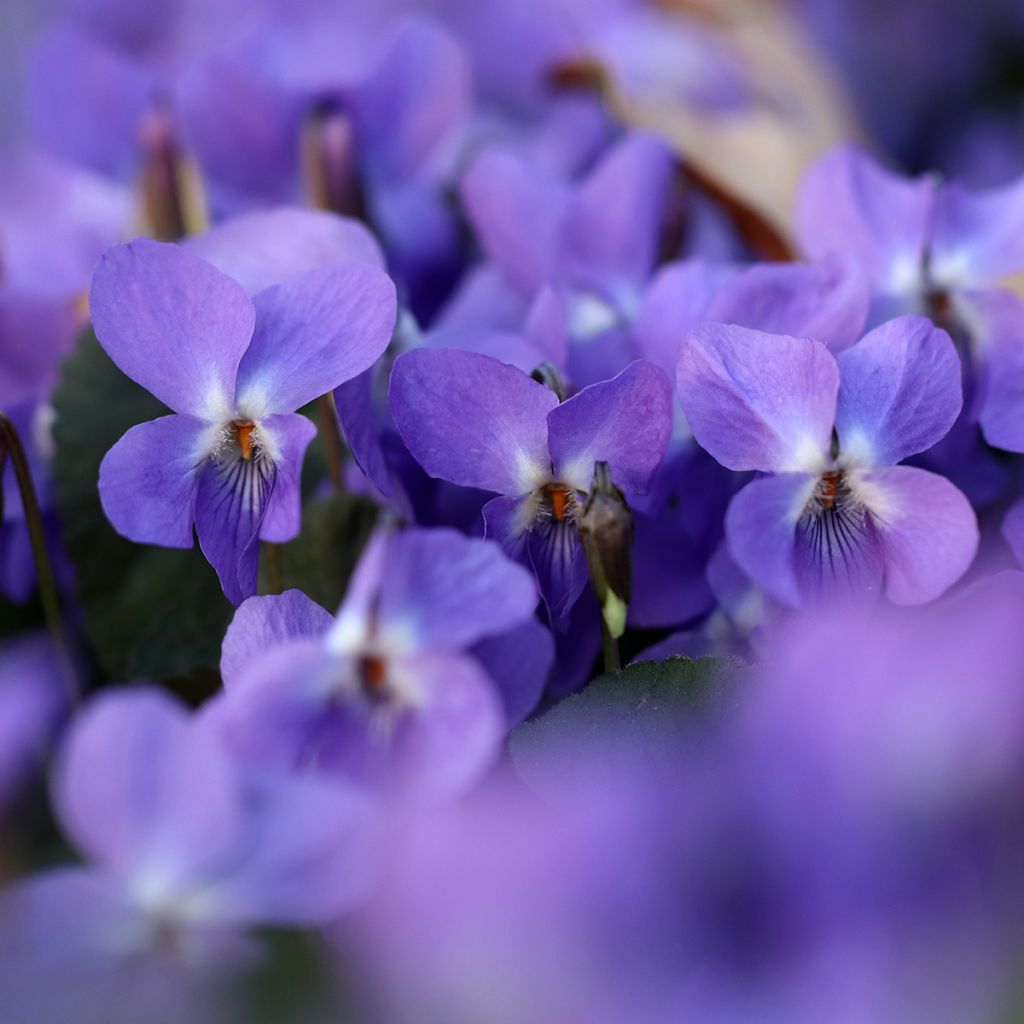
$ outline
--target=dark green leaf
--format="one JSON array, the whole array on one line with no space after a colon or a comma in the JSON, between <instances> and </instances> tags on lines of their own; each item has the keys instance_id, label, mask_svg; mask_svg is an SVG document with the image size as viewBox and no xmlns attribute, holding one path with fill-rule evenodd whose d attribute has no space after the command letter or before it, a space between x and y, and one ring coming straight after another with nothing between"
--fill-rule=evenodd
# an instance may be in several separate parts
<instances>
[{"instance_id":1,"label":"dark green leaf","mask_svg":"<svg viewBox=\"0 0 1024 1024\"><path fill-rule=\"evenodd\" d=\"M510 754L523 776L542 785L545 777L570 773L578 763L592 764L595 753L611 771L635 762L637 758L676 756L684 745L698 745L732 703L738 661L730 659L673 657L663 662L639 662L618 673L606 673L577 694L568 697L541 716L518 727L510 737Z\"/></svg>"}]
</instances>

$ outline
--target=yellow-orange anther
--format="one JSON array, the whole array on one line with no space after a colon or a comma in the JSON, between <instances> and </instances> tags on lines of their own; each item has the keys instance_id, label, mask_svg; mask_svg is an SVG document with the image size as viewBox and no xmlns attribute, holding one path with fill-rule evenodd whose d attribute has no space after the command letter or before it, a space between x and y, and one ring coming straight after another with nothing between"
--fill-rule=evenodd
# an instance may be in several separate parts
<instances>
[{"instance_id":1,"label":"yellow-orange anther","mask_svg":"<svg viewBox=\"0 0 1024 1024\"><path fill-rule=\"evenodd\" d=\"M236 440L241 451L243 459L250 460L252 456L253 449L252 434L256 425L250 421L237 420L232 424L235 430Z\"/></svg>"}]
</instances>

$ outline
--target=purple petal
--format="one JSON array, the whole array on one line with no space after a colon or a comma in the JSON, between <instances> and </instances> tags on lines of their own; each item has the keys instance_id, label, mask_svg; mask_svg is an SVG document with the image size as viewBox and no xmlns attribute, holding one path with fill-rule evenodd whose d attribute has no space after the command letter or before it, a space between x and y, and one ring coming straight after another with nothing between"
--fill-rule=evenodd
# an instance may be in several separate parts
<instances>
[{"instance_id":1,"label":"purple petal","mask_svg":"<svg viewBox=\"0 0 1024 1024\"><path fill-rule=\"evenodd\" d=\"M935 206L929 267L930 276L938 285L948 287L966 287L995 284L999 279L1024 268L1024 178L1007 185L975 193L952 183L939 190Z\"/></svg>"},{"instance_id":2,"label":"purple petal","mask_svg":"<svg viewBox=\"0 0 1024 1024\"><path fill-rule=\"evenodd\" d=\"M568 519L540 518L533 522L525 537L525 545L528 562L535 574L542 598L548 610L553 627L562 633L567 629L569 613L587 584L588 573L586 560L575 522Z\"/></svg>"},{"instance_id":3,"label":"purple petal","mask_svg":"<svg viewBox=\"0 0 1024 1024\"><path fill-rule=\"evenodd\" d=\"M394 421L407 447L428 474L460 485L508 494L526 494L547 478L550 471L547 414L559 403L554 393L518 370L489 357L463 350L413 350L399 357L392 372L389 394Z\"/></svg>"},{"instance_id":4,"label":"purple petal","mask_svg":"<svg viewBox=\"0 0 1024 1024\"><path fill-rule=\"evenodd\" d=\"M214 267L177 246L141 239L109 249L96 267L90 295L90 311L98 339L120 369L176 412L188 413L212 422L222 422L232 407L239 362L252 337L255 316L254 307L239 285Z\"/></svg>"},{"instance_id":5,"label":"purple petal","mask_svg":"<svg viewBox=\"0 0 1024 1024\"><path fill-rule=\"evenodd\" d=\"M529 528L533 510L531 499L514 496L503 496L492 499L485 504L482 511L485 525L485 537L498 543L509 557L521 562L528 564L525 546L526 533Z\"/></svg>"},{"instance_id":6,"label":"purple petal","mask_svg":"<svg viewBox=\"0 0 1024 1024\"><path fill-rule=\"evenodd\" d=\"M203 171L206 188L213 208L223 214L249 210L260 204L295 202L298 190L300 149L298 140L304 108L302 98L282 90L278 84L231 55L215 53L183 69L175 84L175 110L181 120L185 141ZM256 242L265 251L266 239ZM259 289L245 287L251 295ZM231 234L230 220L225 226Z\"/></svg>"},{"instance_id":7,"label":"purple petal","mask_svg":"<svg viewBox=\"0 0 1024 1024\"><path fill-rule=\"evenodd\" d=\"M417 647L438 651L458 651L484 637L500 633L531 617L537 603L537 591L529 573L503 554L498 544L488 540L468 538L451 529L405 531L389 538L376 613L379 627L410 637Z\"/></svg>"},{"instance_id":8,"label":"purple petal","mask_svg":"<svg viewBox=\"0 0 1024 1024\"><path fill-rule=\"evenodd\" d=\"M396 321L396 298L394 285L384 272L370 264L350 263L317 268L255 295L256 327L251 343L239 366L236 398L240 412L255 420L269 413L289 413L368 369L387 348Z\"/></svg>"},{"instance_id":9,"label":"purple petal","mask_svg":"<svg viewBox=\"0 0 1024 1024\"><path fill-rule=\"evenodd\" d=\"M1020 343L1020 326L1024 319L1024 301L1013 293L1001 290L970 293L969 298L975 337L984 353L985 365L978 419L985 439L991 445L1011 451L1024 451L1024 419L1021 415L1024 401L1024 347Z\"/></svg>"},{"instance_id":10,"label":"purple petal","mask_svg":"<svg viewBox=\"0 0 1024 1024\"><path fill-rule=\"evenodd\" d=\"M60 820L77 845L104 868L155 887L172 887L195 882L230 858L239 834L238 796L231 766L215 742L194 727L185 708L159 690L109 691L93 700L75 721L58 766L54 798Z\"/></svg>"},{"instance_id":11,"label":"purple petal","mask_svg":"<svg viewBox=\"0 0 1024 1024\"><path fill-rule=\"evenodd\" d=\"M47 398L56 381L59 363L72 347L78 328L70 303L4 289L0 293L0 406L6 408Z\"/></svg>"},{"instance_id":12,"label":"purple petal","mask_svg":"<svg viewBox=\"0 0 1024 1024\"><path fill-rule=\"evenodd\" d=\"M398 784L422 797L435 797L459 792L480 776L497 754L505 731L503 710L494 685L472 658L443 654L421 654L411 658L401 670L415 675L423 700L422 705L399 724L392 741L392 772Z\"/></svg>"},{"instance_id":13,"label":"purple petal","mask_svg":"<svg viewBox=\"0 0 1024 1024\"><path fill-rule=\"evenodd\" d=\"M683 411L699 444L729 469L792 472L815 467L829 450L840 376L834 359L820 342L784 336L776 336L738 327L704 324L693 331L683 348L678 367L677 379Z\"/></svg>"},{"instance_id":14,"label":"purple petal","mask_svg":"<svg viewBox=\"0 0 1024 1024\"><path fill-rule=\"evenodd\" d=\"M129 179L136 169L140 158L139 126L146 109L153 102L156 80L148 68L91 39L88 35L62 26L41 39L27 68L27 111L32 133L38 142L63 158L115 178Z\"/></svg>"},{"instance_id":15,"label":"purple petal","mask_svg":"<svg viewBox=\"0 0 1024 1024\"><path fill-rule=\"evenodd\" d=\"M247 667L258 661L268 650L297 639L314 640L326 634L333 622L331 614L298 590L288 590L281 594L248 598L239 605L224 637L220 665L221 677L226 688L232 688Z\"/></svg>"},{"instance_id":16,"label":"purple petal","mask_svg":"<svg viewBox=\"0 0 1024 1024\"><path fill-rule=\"evenodd\" d=\"M388 50L372 73L351 94L357 133L368 164L375 173L402 179L423 171L428 160L449 140L468 114L471 102L471 90L466 57L457 40L439 26L429 21L410 16L401 24Z\"/></svg>"},{"instance_id":17,"label":"purple petal","mask_svg":"<svg viewBox=\"0 0 1024 1024\"><path fill-rule=\"evenodd\" d=\"M206 453L203 440L207 425L188 415L169 415L131 428L103 458L99 474L99 495L105 514L118 532L136 542L181 548L192 548L196 497Z\"/></svg>"},{"instance_id":18,"label":"purple petal","mask_svg":"<svg viewBox=\"0 0 1024 1024\"><path fill-rule=\"evenodd\" d=\"M1019 564L1024 565L1024 500L1018 500L1008 510L1002 522L1001 531Z\"/></svg>"},{"instance_id":19,"label":"purple petal","mask_svg":"<svg viewBox=\"0 0 1024 1024\"><path fill-rule=\"evenodd\" d=\"M977 521L973 509L964 495L945 478L921 469L899 466L871 471L863 476L865 481L880 492L877 507L870 508L885 552L886 574L886 594L893 603L904 605L924 603L938 597L961 577L974 559L979 540Z\"/></svg>"},{"instance_id":20,"label":"purple petal","mask_svg":"<svg viewBox=\"0 0 1024 1024\"><path fill-rule=\"evenodd\" d=\"M484 253L525 297L530 298L551 274L560 217L566 201L566 188L563 182L523 163L511 155L489 150L477 157L463 176L459 188L461 200Z\"/></svg>"},{"instance_id":21,"label":"purple petal","mask_svg":"<svg viewBox=\"0 0 1024 1024\"><path fill-rule=\"evenodd\" d=\"M867 320L871 297L867 280L859 270L835 257L816 264L786 263L767 263L754 265L737 274L723 286L708 308L704 320L747 327L770 333L819 340L835 353L847 348L860 338Z\"/></svg>"},{"instance_id":22,"label":"purple petal","mask_svg":"<svg viewBox=\"0 0 1024 1024\"><path fill-rule=\"evenodd\" d=\"M841 452L863 466L889 466L927 449L944 437L960 413L962 397L960 360L949 336L925 318L907 316L886 323L867 334L859 343L837 356L841 379L836 418Z\"/></svg>"},{"instance_id":23,"label":"purple petal","mask_svg":"<svg viewBox=\"0 0 1024 1024\"><path fill-rule=\"evenodd\" d=\"M0 647L0 815L4 812L27 778L45 764L47 749L66 706L63 669L51 641L45 634L35 632L4 640Z\"/></svg>"},{"instance_id":24,"label":"purple petal","mask_svg":"<svg viewBox=\"0 0 1024 1024\"><path fill-rule=\"evenodd\" d=\"M797 571L796 550L797 524L812 495L816 480L807 474L791 473L754 480L733 498L726 515L726 534L729 552L740 567L767 592L786 604L797 607L801 604L801 589Z\"/></svg>"},{"instance_id":25,"label":"purple petal","mask_svg":"<svg viewBox=\"0 0 1024 1024\"><path fill-rule=\"evenodd\" d=\"M558 274L580 285L615 295L626 292L632 295L651 273L657 259L667 188L673 166L672 154L666 145L654 136L632 133L615 145L572 197L565 212L559 239L562 261L554 269Z\"/></svg>"},{"instance_id":26,"label":"purple petal","mask_svg":"<svg viewBox=\"0 0 1024 1024\"><path fill-rule=\"evenodd\" d=\"M239 454L228 453L218 460L207 462L200 477L195 503L196 531L203 554L216 571L226 597L235 605L256 592L259 556L259 533L276 484L276 468L269 458L259 456L246 460Z\"/></svg>"},{"instance_id":27,"label":"purple petal","mask_svg":"<svg viewBox=\"0 0 1024 1024\"><path fill-rule=\"evenodd\" d=\"M655 363L672 377L675 373L683 343L693 329L708 319L707 311L714 297L737 271L731 265L710 263L702 261L668 264L660 270L646 291L632 330L637 346L643 357Z\"/></svg>"},{"instance_id":28,"label":"purple petal","mask_svg":"<svg viewBox=\"0 0 1024 1024\"><path fill-rule=\"evenodd\" d=\"M237 216L185 241L184 246L237 281L250 296L307 271L341 262L364 262L384 269L384 258L377 240L361 222L325 211L293 208L282 208Z\"/></svg>"},{"instance_id":29,"label":"purple petal","mask_svg":"<svg viewBox=\"0 0 1024 1024\"><path fill-rule=\"evenodd\" d=\"M591 486L595 461L608 461L615 483L628 493L645 493L666 451L672 428L672 392L670 380L655 364L637 360L612 380L592 385L555 408L548 415L550 451L556 478L578 490L587 491Z\"/></svg>"},{"instance_id":30,"label":"purple petal","mask_svg":"<svg viewBox=\"0 0 1024 1024\"><path fill-rule=\"evenodd\" d=\"M469 652L481 665L497 687L505 710L506 727L511 728L526 718L536 707L543 693L545 682L554 660L554 640L549 630L536 620L531 619L505 633L478 641Z\"/></svg>"},{"instance_id":31,"label":"purple petal","mask_svg":"<svg viewBox=\"0 0 1024 1024\"><path fill-rule=\"evenodd\" d=\"M335 919L363 894L367 884L364 845L358 842L360 827L365 829L366 801L333 780L329 784L313 778L264 779L253 796L250 826L253 840L243 860L203 894L211 916L221 923L290 926L324 925Z\"/></svg>"},{"instance_id":32,"label":"purple petal","mask_svg":"<svg viewBox=\"0 0 1024 1024\"><path fill-rule=\"evenodd\" d=\"M807 171L801 184L796 213L798 239L810 258L821 259L832 253L851 258L867 274L879 292L896 295L920 284L926 239L936 190L933 179L905 180L875 162L867 153L851 145L843 145L825 155Z\"/></svg>"},{"instance_id":33,"label":"purple petal","mask_svg":"<svg viewBox=\"0 0 1024 1024\"><path fill-rule=\"evenodd\" d=\"M317 432L314 424L306 417L300 414L271 415L261 422L260 429L263 439L272 439L276 454L274 459L275 479L260 529L260 538L272 542L282 542L290 540L298 534L301 526L301 505L300 478L305 451Z\"/></svg>"}]
</instances>

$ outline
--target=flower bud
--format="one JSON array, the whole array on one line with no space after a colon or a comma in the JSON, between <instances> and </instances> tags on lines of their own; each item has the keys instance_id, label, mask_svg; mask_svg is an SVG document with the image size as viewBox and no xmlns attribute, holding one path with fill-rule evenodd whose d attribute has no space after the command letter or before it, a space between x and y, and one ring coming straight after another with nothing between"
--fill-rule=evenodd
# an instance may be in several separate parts
<instances>
[{"instance_id":1,"label":"flower bud","mask_svg":"<svg viewBox=\"0 0 1024 1024\"><path fill-rule=\"evenodd\" d=\"M585 551L592 586L597 596L608 633L614 638L620 637L625 630L626 618L632 590L632 547L634 528L633 516L621 490L613 483L607 462L596 462L592 485L578 522L578 530Z\"/></svg>"},{"instance_id":2,"label":"flower bud","mask_svg":"<svg viewBox=\"0 0 1024 1024\"><path fill-rule=\"evenodd\" d=\"M566 390L564 381L558 369L550 362L544 362L535 368L531 374L532 379L544 385L556 394L560 403L566 400Z\"/></svg>"},{"instance_id":3,"label":"flower bud","mask_svg":"<svg viewBox=\"0 0 1024 1024\"><path fill-rule=\"evenodd\" d=\"M155 106L144 118L141 131L141 143L143 155L140 186L144 227L152 236L161 240L172 241L203 231L207 225L206 205L199 173L194 161L184 154L177 142L170 114L161 106Z\"/></svg>"},{"instance_id":4,"label":"flower bud","mask_svg":"<svg viewBox=\"0 0 1024 1024\"><path fill-rule=\"evenodd\" d=\"M302 138L302 160L306 186L310 201L314 207L349 216L359 215L361 207L355 157L355 142L351 119L337 102L326 100L314 106L306 120Z\"/></svg>"}]
</instances>

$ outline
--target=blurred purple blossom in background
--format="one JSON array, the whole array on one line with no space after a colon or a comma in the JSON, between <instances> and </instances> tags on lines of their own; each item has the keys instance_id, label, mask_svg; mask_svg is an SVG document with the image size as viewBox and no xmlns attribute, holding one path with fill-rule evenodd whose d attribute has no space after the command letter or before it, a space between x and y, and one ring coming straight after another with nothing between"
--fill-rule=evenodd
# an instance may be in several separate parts
<instances>
[{"instance_id":1,"label":"blurred purple blossom in background","mask_svg":"<svg viewBox=\"0 0 1024 1024\"><path fill-rule=\"evenodd\" d=\"M821 1024L1015 1024L1022 1016L1024 803L1024 18L1016 0L492 0L11 0L2 38L0 138L0 1021L4 1024L329 1024L527 1024Z\"/></svg>"}]
</instances>

